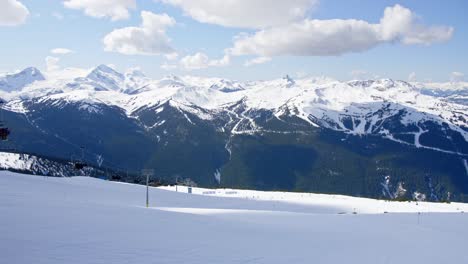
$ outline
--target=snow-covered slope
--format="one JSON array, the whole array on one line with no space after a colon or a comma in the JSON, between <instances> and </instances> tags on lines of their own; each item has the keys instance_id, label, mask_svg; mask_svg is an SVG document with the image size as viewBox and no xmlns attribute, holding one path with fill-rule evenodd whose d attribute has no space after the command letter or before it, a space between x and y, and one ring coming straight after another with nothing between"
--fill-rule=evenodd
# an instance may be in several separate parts
<instances>
[{"instance_id":1,"label":"snow-covered slope","mask_svg":"<svg viewBox=\"0 0 468 264\"><path fill-rule=\"evenodd\" d=\"M0 170L9 170L16 171L38 175L47 175L57 177L64 177L74 175L86 175L95 174L96 168L88 167L83 170L79 171L75 170L71 162L63 161L60 162L37 156L28 154L12 153L4 152L0 152Z\"/></svg>"},{"instance_id":2,"label":"snow-covered slope","mask_svg":"<svg viewBox=\"0 0 468 264\"><path fill-rule=\"evenodd\" d=\"M457 91L464 90L468 89L468 82L458 81L460 82L447 82L443 83L431 82L424 82L426 83L419 82L411 83L415 86L420 89L445 90L443 91Z\"/></svg>"},{"instance_id":3,"label":"snow-covered slope","mask_svg":"<svg viewBox=\"0 0 468 264\"><path fill-rule=\"evenodd\" d=\"M44 166L40 163L38 158L33 156L22 154L12 153L0 152L0 169L8 169L24 171L29 170L38 170L42 174L48 175L47 166Z\"/></svg>"},{"instance_id":4,"label":"snow-covered slope","mask_svg":"<svg viewBox=\"0 0 468 264\"><path fill-rule=\"evenodd\" d=\"M46 79L44 77L39 70L33 67L29 67L17 73L4 75L5 76L0 76L0 90L4 91L9 92L15 91L21 89L27 85L32 83L36 81L41 81Z\"/></svg>"},{"instance_id":5,"label":"snow-covered slope","mask_svg":"<svg viewBox=\"0 0 468 264\"><path fill-rule=\"evenodd\" d=\"M440 98L446 101L464 105L467 106L468 104L468 82L452 82L448 83L413 83L421 92L421 93Z\"/></svg>"},{"instance_id":6,"label":"snow-covered slope","mask_svg":"<svg viewBox=\"0 0 468 264\"><path fill-rule=\"evenodd\" d=\"M117 72L113 69L105 65L101 65L96 68L90 72L86 78L99 86L99 90L118 90L122 88L125 77L122 74Z\"/></svg>"},{"instance_id":7,"label":"snow-covered slope","mask_svg":"<svg viewBox=\"0 0 468 264\"><path fill-rule=\"evenodd\" d=\"M165 186L157 188L164 190L175 191L185 193L189 193L189 187L191 194L215 197L233 198L258 201L263 202L276 202L290 204L291 206L298 205L315 208L315 213L333 213L348 214L352 213L367 214L402 213L433 213L437 212L442 213L455 213L468 212L468 204L460 203L434 203L418 201L402 202L379 200L338 195L319 194L309 193L277 192L256 191L252 190L224 189L209 189L193 187L179 186Z\"/></svg>"},{"instance_id":8,"label":"snow-covered slope","mask_svg":"<svg viewBox=\"0 0 468 264\"><path fill-rule=\"evenodd\" d=\"M109 182L86 177L62 178L36 177L0 171L0 253L4 263L71 263L312 263L462 263L468 262L465 252L465 244L468 234L466 227L467 215L461 212L468 209L466 204L394 203L339 196L325 196L311 195L314 201L305 194L269 193L244 192L236 194L237 190L225 190L226 196L252 196L241 198L217 197L174 192L150 187L150 208L145 208L145 186ZM385 208L400 208L395 211L412 213L379 213ZM452 211L455 213L424 213L427 211ZM421 208L421 215L412 209L404 208Z\"/></svg>"},{"instance_id":9,"label":"snow-covered slope","mask_svg":"<svg viewBox=\"0 0 468 264\"><path fill-rule=\"evenodd\" d=\"M288 76L280 79L267 81L240 82L216 78L205 78L189 76L169 76L159 80L152 80L136 69L122 74L105 65L100 65L84 77L72 79L62 79L56 78L35 82L25 86L22 90L8 93L4 97L10 100L4 107L9 110L24 113L29 111L25 105L44 102L54 105L79 104L81 108L96 113L101 104L122 108L128 116L138 118L137 113L143 109L157 108L168 102L182 111L191 113L202 119L212 119L221 115L228 116L231 121L220 128L233 134L243 134L258 133L269 130L260 125L256 119L261 111L271 112L279 121L291 117L296 117L314 127L322 127L357 135L378 135L391 140L420 147L429 147L421 143L419 138L435 126L461 134L464 140L468 140L468 105L463 101L466 96L466 86L451 89L450 95L442 96L436 93L430 93L419 84L414 85L406 82L387 79L342 82L326 78L313 78L294 80ZM432 149L445 150L430 145ZM449 150L455 154L460 150ZM406 139L408 135L412 136L411 140ZM446 138L452 137L447 133Z\"/></svg>"}]
</instances>

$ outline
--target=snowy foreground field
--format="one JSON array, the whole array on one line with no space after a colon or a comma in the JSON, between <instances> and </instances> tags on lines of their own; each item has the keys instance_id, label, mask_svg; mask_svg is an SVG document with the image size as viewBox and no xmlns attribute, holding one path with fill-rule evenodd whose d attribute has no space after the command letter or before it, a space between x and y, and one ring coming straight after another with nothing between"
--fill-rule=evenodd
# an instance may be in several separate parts
<instances>
[{"instance_id":1,"label":"snowy foreground field","mask_svg":"<svg viewBox=\"0 0 468 264\"><path fill-rule=\"evenodd\" d=\"M145 208L145 187L141 186L111 182L86 177L64 178L51 178L0 172L0 263L68 263L280 263L468 263L466 248L468 241L468 212L468 204L397 203L341 196L226 190L193 189L193 194L187 194L187 187L178 187L179 192L175 192L175 187L150 188L150 208Z\"/></svg>"}]
</instances>

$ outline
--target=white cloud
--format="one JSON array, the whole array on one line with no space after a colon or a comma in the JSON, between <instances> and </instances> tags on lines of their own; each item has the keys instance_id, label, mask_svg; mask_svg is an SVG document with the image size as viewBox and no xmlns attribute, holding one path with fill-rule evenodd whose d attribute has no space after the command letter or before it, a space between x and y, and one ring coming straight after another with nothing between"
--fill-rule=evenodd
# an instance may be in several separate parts
<instances>
[{"instance_id":1,"label":"white cloud","mask_svg":"<svg viewBox=\"0 0 468 264\"><path fill-rule=\"evenodd\" d=\"M253 28L263 28L287 24L296 21L303 19L307 14L318 2L318 0L226 0L222 1L210 0L159 0L161 1L181 8L187 15L200 22L205 23L215 24L228 27Z\"/></svg>"},{"instance_id":2,"label":"white cloud","mask_svg":"<svg viewBox=\"0 0 468 264\"><path fill-rule=\"evenodd\" d=\"M136 0L65 0L64 3L64 7L72 9L83 10L86 15L93 17L99 18L110 17L114 21L119 20L126 19L130 18L129 9L136 9Z\"/></svg>"},{"instance_id":3,"label":"white cloud","mask_svg":"<svg viewBox=\"0 0 468 264\"><path fill-rule=\"evenodd\" d=\"M268 62L272 60L272 58L270 57L258 57L253 59L252 59L245 62L244 66L249 67L254 65L263 64Z\"/></svg>"},{"instance_id":4,"label":"white cloud","mask_svg":"<svg viewBox=\"0 0 468 264\"><path fill-rule=\"evenodd\" d=\"M417 80L417 76L415 72L413 72L409 74L408 79L409 82L416 82Z\"/></svg>"},{"instance_id":5,"label":"white cloud","mask_svg":"<svg viewBox=\"0 0 468 264\"><path fill-rule=\"evenodd\" d=\"M216 67L221 67L226 66L230 64L231 58L230 56L226 54L221 59L215 60L211 60L209 64L209 66Z\"/></svg>"},{"instance_id":6,"label":"white cloud","mask_svg":"<svg viewBox=\"0 0 468 264\"><path fill-rule=\"evenodd\" d=\"M14 26L19 25L24 23L29 15L29 10L20 2L16 0L0 0L0 26Z\"/></svg>"},{"instance_id":7,"label":"white cloud","mask_svg":"<svg viewBox=\"0 0 468 264\"><path fill-rule=\"evenodd\" d=\"M406 44L429 44L436 42L449 40L453 33L453 28L440 26L428 27L417 23L416 17L410 10L399 5L392 7L387 7L379 24L372 24L366 21L350 19L346 20L339 19L327 20L314 20L306 19L300 22L258 31L252 35L240 35L235 39L233 47L229 53L233 55L254 55L267 57L284 55L303 56L334 56L352 52L360 52L368 50L380 44L398 42Z\"/></svg>"},{"instance_id":8,"label":"white cloud","mask_svg":"<svg viewBox=\"0 0 468 264\"><path fill-rule=\"evenodd\" d=\"M384 12L384 15L378 24L380 37L384 41L392 41L399 40L405 44L424 44L428 45L434 42L442 42L451 39L454 30L450 27L442 26L431 26L429 27L422 24L418 23L418 17L410 10L400 5L396 5L393 7L387 7Z\"/></svg>"},{"instance_id":9,"label":"white cloud","mask_svg":"<svg viewBox=\"0 0 468 264\"><path fill-rule=\"evenodd\" d=\"M203 53L199 52L197 54L191 55L186 56L181 59L180 63L182 67L188 70L192 70L201 69L209 67L209 59L207 55Z\"/></svg>"},{"instance_id":10,"label":"white cloud","mask_svg":"<svg viewBox=\"0 0 468 264\"><path fill-rule=\"evenodd\" d=\"M453 82L460 82L464 80L464 75L465 77L464 73L458 72L452 72L450 75L450 81Z\"/></svg>"},{"instance_id":11,"label":"white cloud","mask_svg":"<svg viewBox=\"0 0 468 264\"><path fill-rule=\"evenodd\" d=\"M149 55L172 54L174 53L174 49L170 46L170 40L166 33L167 28L172 26L176 23L174 19L166 14L157 14L147 11L141 11L142 23L140 27L128 27L114 30L103 38L104 47L105 51L116 52L128 55Z\"/></svg>"},{"instance_id":12,"label":"white cloud","mask_svg":"<svg viewBox=\"0 0 468 264\"><path fill-rule=\"evenodd\" d=\"M208 56L205 53L199 52L193 55L189 55L184 57L180 60L180 64L183 69L190 70L195 70L202 69L210 67L220 67L229 65L230 61L230 56L226 55L222 58L218 60L210 60Z\"/></svg>"},{"instance_id":13,"label":"white cloud","mask_svg":"<svg viewBox=\"0 0 468 264\"><path fill-rule=\"evenodd\" d=\"M173 53L165 54L165 58L168 60L172 61L177 59L179 56L180 55L176 52L171 52Z\"/></svg>"},{"instance_id":14,"label":"white cloud","mask_svg":"<svg viewBox=\"0 0 468 264\"><path fill-rule=\"evenodd\" d=\"M268 57L282 55L309 56L318 56L337 55L349 52L357 52L367 50L377 45L379 42L376 31L371 25L364 21L350 20L305 20L302 22L257 32L253 35L239 37L235 42L231 52L235 55L255 55Z\"/></svg>"},{"instance_id":15,"label":"white cloud","mask_svg":"<svg viewBox=\"0 0 468 264\"><path fill-rule=\"evenodd\" d=\"M49 72L54 72L59 70L60 68L60 66L58 64L60 60L60 58L56 57L48 56L45 58L46 64L46 71Z\"/></svg>"},{"instance_id":16,"label":"white cloud","mask_svg":"<svg viewBox=\"0 0 468 264\"><path fill-rule=\"evenodd\" d=\"M74 51L69 49L63 48L56 48L49 51L53 54L60 55L64 55L74 53Z\"/></svg>"}]
</instances>

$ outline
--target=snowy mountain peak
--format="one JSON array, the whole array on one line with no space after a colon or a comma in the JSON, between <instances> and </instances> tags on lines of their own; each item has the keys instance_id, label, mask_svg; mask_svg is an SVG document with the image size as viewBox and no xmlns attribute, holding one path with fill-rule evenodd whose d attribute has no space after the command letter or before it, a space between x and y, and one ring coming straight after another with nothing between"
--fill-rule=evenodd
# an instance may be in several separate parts
<instances>
[{"instance_id":1,"label":"snowy mountain peak","mask_svg":"<svg viewBox=\"0 0 468 264\"><path fill-rule=\"evenodd\" d=\"M295 85L295 83L294 79L293 79L288 75L285 76L281 79L285 82L285 86L287 87L291 87Z\"/></svg>"},{"instance_id":2,"label":"snowy mountain peak","mask_svg":"<svg viewBox=\"0 0 468 264\"><path fill-rule=\"evenodd\" d=\"M404 81L388 79L377 79L375 80L359 80L349 81L348 84L349 85L353 87L369 88L374 89L380 91L384 91L396 88L407 90L410 90L414 88L411 84Z\"/></svg>"},{"instance_id":3,"label":"snowy mountain peak","mask_svg":"<svg viewBox=\"0 0 468 264\"><path fill-rule=\"evenodd\" d=\"M227 93L239 91L244 90L244 88L240 83L228 80L222 79L212 84L210 88L216 90Z\"/></svg>"},{"instance_id":4,"label":"snowy mountain peak","mask_svg":"<svg viewBox=\"0 0 468 264\"><path fill-rule=\"evenodd\" d=\"M100 64L102 65L98 65L93 71L94 72L96 71L109 73L111 74L115 74L122 75L115 70L109 66L104 64Z\"/></svg>"},{"instance_id":5,"label":"snowy mountain peak","mask_svg":"<svg viewBox=\"0 0 468 264\"><path fill-rule=\"evenodd\" d=\"M162 79L167 80L179 81L181 82L182 80L183 79L175 75L171 74L169 75L167 75L162 78Z\"/></svg>"},{"instance_id":6,"label":"snowy mountain peak","mask_svg":"<svg viewBox=\"0 0 468 264\"><path fill-rule=\"evenodd\" d=\"M87 78L91 79L95 79L96 77L101 76L112 77L120 79L124 79L124 78L123 74L120 73L108 66L103 64L101 64L95 68L88 74Z\"/></svg>"},{"instance_id":7,"label":"snowy mountain peak","mask_svg":"<svg viewBox=\"0 0 468 264\"><path fill-rule=\"evenodd\" d=\"M141 70L134 68L135 69L128 70L125 74L124 87L122 91L127 94L132 94L136 92L141 88L147 86L151 81L151 79L145 76L145 75Z\"/></svg>"},{"instance_id":8,"label":"snowy mountain peak","mask_svg":"<svg viewBox=\"0 0 468 264\"><path fill-rule=\"evenodd\" d=\"M126 72L125 73L125 78L127 79L132 78L136 78L140 77L141 78L146 77L146 76L140 69L134 68L132 69L131 69Z\"/></svg>"},{"instance_id":9,"label":"snowy mountain peak","mask_svg":"<svg viewBox=\"0 0 468 264\"><path fill-rule=\"evenodd\" d=\"M18 74L22 75L21 74L33 76L38 76L40 79L41 75L43 77L41 73L37 68L33 67L30 67L26 68Z\"/></svg>"},{"instance_id":10,"label":"snowy mountain peak","mask_svg":"<svg viewBox=\"0 0 468 264\"><path fill-rule=\"evenodd\" d=\"M8 92L20 90L26 86L36 81L41 81L45 79L41 72L37 68L29 67L19 72L12 74L8 74L0 78L0 90L6 91Z\"/></svg>"},{"instance_id":11,"label":"snowy mountain peak","mask_svg":"<svg viewBox=\"0 0 468 264\"><path fill-rule=\"evenodd\" d=\"M170 75L166 76L157 82L160 84L158 85L169 87L182 87L186 86L185 82L179 77L174 75Z\"/></svg>"},{"instance_id":12,"label":"snowy mountain peak","mask_svg":"<svg viewBox=\"0 0 468 264\"><path fill-rule=\"evenodd\" d=\"M87 78L97 83L107 90L119 90L122 86L122 84L125 78L124 75L116 71L110 67L106 65L100 65L97 67L88 74Z\"/></svg>"}]
</instances>

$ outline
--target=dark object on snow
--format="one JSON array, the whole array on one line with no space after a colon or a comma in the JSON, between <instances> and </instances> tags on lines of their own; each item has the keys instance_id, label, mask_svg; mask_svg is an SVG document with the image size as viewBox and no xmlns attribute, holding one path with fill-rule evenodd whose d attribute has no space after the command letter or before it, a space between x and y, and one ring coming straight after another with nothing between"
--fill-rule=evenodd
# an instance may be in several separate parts
<instances>
[{"instance_id":1,"label":"dark object on snow","mask_svg":"<svg viewBox=\"0 0 468 264\"><path fill-rule=\"evenodd\" d=\"M2 141L6 141L7 140L10 133L10 130L6 127L0 127L0 138Z\"/></svg>"},{"instance_id":2,"label":"dark object on snow","mask_svg":"<svg viewBox=\"0 0 468 264\"><path fill-rule=\"evenodd\" d=\"M86 164L82 162L77 162L74 164L74 168L77 170L82 170L85 166L86 168Z\"/></svg>"},{"instance_id":3,"label":"dark object on snow","mask_svg":"<svg viewBox=\"0 0 468 264\"><path fill-rule=\"evenodd\" d=\"M122 180L121 176L114 174L116 175L112 175L111 178L112 181L121 181Z\"/></svg>"}]
</instances>

